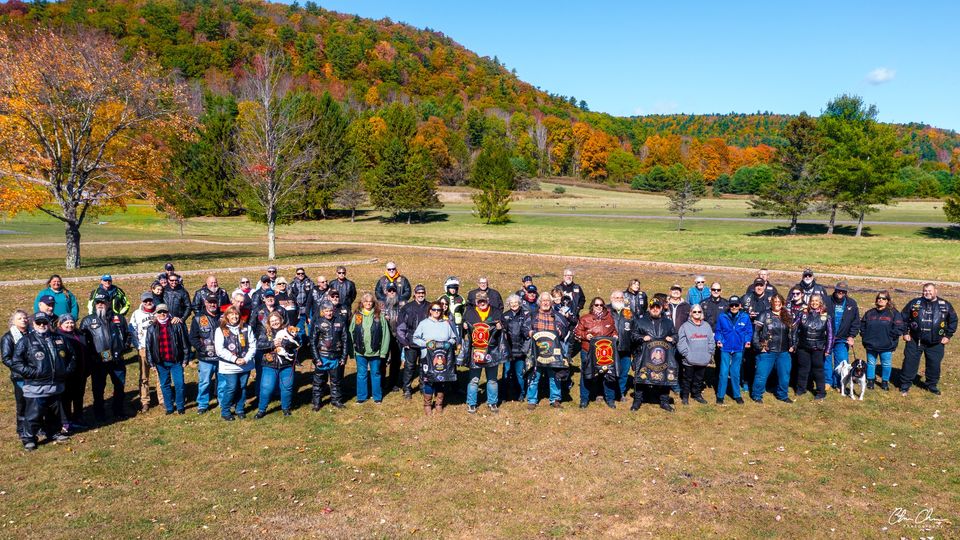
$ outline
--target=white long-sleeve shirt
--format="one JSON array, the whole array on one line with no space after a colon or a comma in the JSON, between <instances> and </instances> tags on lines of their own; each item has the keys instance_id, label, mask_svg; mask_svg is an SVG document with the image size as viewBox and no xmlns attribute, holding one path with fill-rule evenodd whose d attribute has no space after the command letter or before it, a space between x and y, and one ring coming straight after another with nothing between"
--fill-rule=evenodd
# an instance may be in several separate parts
<instances>
[{"instance_id":1,"label":"white long-sleeve shirt","mask_svg":"<svg viewBox=\"0 0 960 540\"><path fill-rule=\"evenodd\" d=\"M256 343L251 326L245 326L245 334L248 346L247 352L243 357L245 363L241 365L236 364L238 356L233 352L228 350L224 345L224 329L219 329L214 333L215 349L217 356L221 359L218 364L218 373L233 374L248 372L252 370L255 366L254 359L256 352ZM226 330L235 335L239 335L239 327L228 325Z\"/></svg>"},{"instance_id":2,"label":"white long-sleeve shirt","mask_svg":"<svg viewBox=\"0 0 960 540\"><path fill-rule=\"evenodd\" d=\"M143 311L142 306L134 311L128 324L129 333L132 344L135 349L145 348L146 330L155 318L155 313Z\"/></svg>"}]
</instances>

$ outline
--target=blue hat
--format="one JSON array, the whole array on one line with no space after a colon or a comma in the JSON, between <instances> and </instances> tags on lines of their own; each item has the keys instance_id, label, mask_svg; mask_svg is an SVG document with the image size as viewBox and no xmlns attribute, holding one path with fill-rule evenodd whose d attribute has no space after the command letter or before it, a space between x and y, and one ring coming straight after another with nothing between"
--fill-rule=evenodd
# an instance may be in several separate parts
<instances>
[{"instance_id":1,"label":"blue hat","mask_svg":"<svg viewBox=\"0 0 960 540\"><path fill-rule=\"evenodd\" d=\"M274 297L276 292L272 289L268 288L269 289L266 289L261 293L263 297Z\"/></svg>"},{"instance_id":2,"label":"blue hat","mask_svg":"<svg viewBox=\"0 0 960 540\"><path fill-rule=\"evenodd\" d=\"M105 274L101 276L101 280L106 281L113 281L112 276L109 274Z\"/></svg>"},{"instance_id":3,"label":"blue hat","mask_svg":"<svg viewBox=\"0 0 960 540\"><path fill-rule=\"evenodd\" d=\"M41 303L46 304L51 306L55 305L55 300L54 296L50 295L44 295L39 298L39 303Z\"/></svg>"},{"instance_id":4,"label":"blue hat","mask_svg":"<svg viewBox=\"0 0 960 540\"><path fill-rule=\"evenodd\" d=\"M50 320L49 316L45 313L41 312L34 313L33 319L35 323L45 323L49 324Z\"/></svg>"}]
</instances>

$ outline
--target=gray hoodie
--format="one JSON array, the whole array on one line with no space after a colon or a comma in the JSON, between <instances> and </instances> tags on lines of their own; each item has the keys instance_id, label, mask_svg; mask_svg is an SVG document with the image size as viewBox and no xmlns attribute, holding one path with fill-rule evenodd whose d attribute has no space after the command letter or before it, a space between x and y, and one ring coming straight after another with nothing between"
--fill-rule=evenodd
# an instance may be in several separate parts
<instances>
[{"instance_id":1,"label":"gray hoodie","mask_svg":"<svg viewBox=\"0 0 960 540\"><path fill-rule=\"evenodd\" d=\"M707 366L713 358L716 346L713 329L705 320L700 325L696 325L692 320L688 320L679 329L678 336L677 349L681 355L683 364L693 366Z\"/></svg>"}]
</instances>

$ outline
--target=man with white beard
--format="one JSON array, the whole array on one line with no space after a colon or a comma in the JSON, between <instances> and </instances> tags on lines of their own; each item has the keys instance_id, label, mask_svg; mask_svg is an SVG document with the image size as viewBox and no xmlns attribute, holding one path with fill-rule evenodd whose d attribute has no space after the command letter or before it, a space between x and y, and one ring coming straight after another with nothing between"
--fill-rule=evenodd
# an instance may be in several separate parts
<instances>
[{"instance_id":1,"label":"man with white beard","mask_svg":"<svg viewBox=\"0 0 960 540\"><path fill-rule=\"evenodd\" d=\"M620 395L618 397L619 401L623 401L626 396L628 379L632 361L632 344L631 335L634 315L627 305L624 292L619 290L613 290L610 295L610 303L608 308L615 322L618 338L617 344L619 359L618 358L619 368L618 387Z\"/></svg>"},{"instance_id":2,"label":"man with white beard","mask_svg":"<svg viewBox=\"0 0 960 540\"><path fill-rule=\"evenodd\" d=\"M113 385L114 392L112 405L115 419L126 418L124 403L124 388L126 372L123 362L123 355L127 350L129 342L128 326L123 316L112 311L109 306L109 300L105 294L99 293L93 297L94 311L80 322L80 330L84 335L89 349L95 356L92 368L92 386L94 402L94 413L98 420L104 418L104 394L106 386L106 379L109 375Z\"/></svg>"}]
</instances>

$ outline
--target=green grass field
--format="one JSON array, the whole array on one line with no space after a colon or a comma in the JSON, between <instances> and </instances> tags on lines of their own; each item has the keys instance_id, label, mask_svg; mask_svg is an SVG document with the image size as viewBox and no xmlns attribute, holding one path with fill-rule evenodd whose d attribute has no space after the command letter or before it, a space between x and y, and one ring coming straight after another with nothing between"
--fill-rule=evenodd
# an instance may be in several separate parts
<instances>
[{"instance_id":1,"label":"green grass field","mask_svg":"<svg viewBox=\"0 0 960 540\"><path fill-rule=\"evenodd\" d=\"M960 428L958 345L951 344L945 359L941 398L916 390L904 398L896 392L871 391L862 403L831 393L825 403L815 404L808 397L795 404L691 405L670 416L651 405L631 414L622 403L614 412L598 404L581 411L569 400L559 412L544 405L530 413L521 404L505 403L499 415L468 415L460 395L442 417L424 418L420 404L390 392L381 406L350 403L344 411L309 411L308 372L303 367L297 381L298 406L291 418L282 418L274 401L267 419L226 423L213 414L195 415L196 368L187 368L188 415L166 417L159 411L84 432L65 445L45 445L36 453L24 454L14 434L11 386L4 376L0 386L0 505L0 536L12 538L122 538L481 537L650 536L660 538L721 537L953 538L960 535L960 453L955 440ZM504 293L517 289L521 275L531 273L540 286L556 284L564 266L573 266L587 294L604 296L638 276L648 292L665 291L672 282L691 284L693 269L540 257L539 253L607 256L676 262L714 263L749 268L762 264L793 271L804 266L861 274L958 280L956 240L926 237L910 226L875 227L868 238L805 236L792 238L762 233L770 227L739 223L693 223L678 236L672 222L624 223L597 219L520 217L505 227L484 227L467 215L452 214L427 224L392 224L365 215L357 224L333 220L284 226L280 237L386 242L509 250L517 254L497 255L374 247L279 244L280 263L329 262L309 274L329 273L335 261L377 259L376 263L352 266L349 273L362 290L372 286L387 259L397 260L402 272L437 295L446 276L454 273L470 285L483 273ZM241 219L189 221L186 232L192 238L248 243L240 246L136 244L91 245L84 248L85 267L73 275L157 271L170 259L181 269L216 269L223 285L233 287L241 274L223 269L266 264L262 229ZM176 238L176 226L135 206L129 214L104 217L105 225L86 227L84 240ZM62 267L63 247L3 249L0 264L6 279L41 278ZM40 217L13 219L0 227L23 232L3 237L2 243L60 242L62 230ZM917 286L894 281L851 281L852 296L865 306L878 286L892 287L898 305L916 294ZM930 530L889 519L898 507L915 516L924 508L948 522ZM3 312L31 304L38 287L0 287ZM746 270L709 273L725 285L724 294L741 293L752 276ZM133 411L138 368L129 364L126 395ZM143 279L117 282L133 296L149 284ZM349 362L346 394L355 393L354 363ZM780 274L773 282L788 288L796 276ZM943 286L941 295L956 301L960 289ZM83 297L95 281L70 286ZM905 265L905 253L916 253L920 266ZM191 292L201 284L199 276L185 280Z\"/></svg>"}]
</instances>

